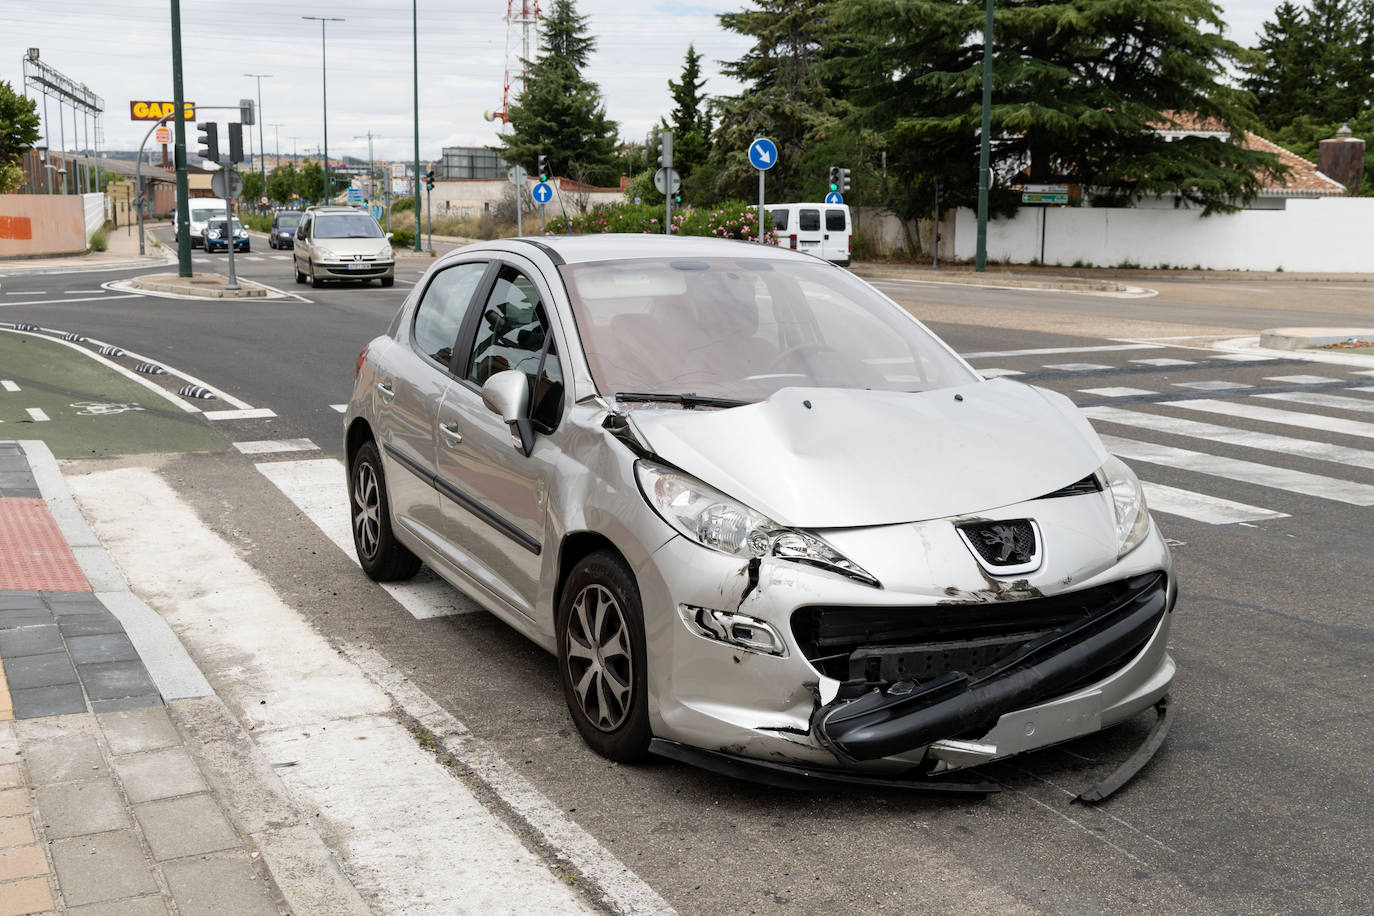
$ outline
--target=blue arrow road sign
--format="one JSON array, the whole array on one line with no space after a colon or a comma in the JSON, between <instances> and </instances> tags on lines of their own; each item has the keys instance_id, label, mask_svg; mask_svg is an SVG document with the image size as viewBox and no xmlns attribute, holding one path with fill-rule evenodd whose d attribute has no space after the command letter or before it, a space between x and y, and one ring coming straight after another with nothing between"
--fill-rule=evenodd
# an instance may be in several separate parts
<instances>
[{"instance_id":1,"label":"blue arrow road sign","mask_svg":"<svg viewBox=\"0 0 1374 916\"><path fill-rule=\"evenodd\" d=\"M540 204L545 204L553 197L553 191L550 185L545 182L538 182L532 189L531 193L534 200Z\"/></svg>"},{"instance_id":2,"label":"blue arrow road sign","mask_svg":"<svg viewBox=\"0 0 1374 916\"><path fill-rule=\"evenodd\" d=\"M777 160L778 153L775 144L769 139L760 137L755 139L750 145L748 154L751 165L760 170L765 171L773 167Z\"/></svg>"},{"instance_id":3,"label":"blue arrow road sign","mask_svg":"<svg viewBox=\"0 0 1374 916\"><path fill-rule=\"evenodd\" d=\"M836 191L831 191L826 196L824 202L828 204L843 204L843 195Z\"/></svg>"}]
</instances>

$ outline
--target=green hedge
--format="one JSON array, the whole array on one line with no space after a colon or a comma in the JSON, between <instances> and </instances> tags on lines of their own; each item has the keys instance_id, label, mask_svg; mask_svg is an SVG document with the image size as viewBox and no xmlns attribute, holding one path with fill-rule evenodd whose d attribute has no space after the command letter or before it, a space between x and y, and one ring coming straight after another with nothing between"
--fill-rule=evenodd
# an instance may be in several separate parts
<instances>
[{"instance_id":1,"label":"green hedge","mask_svg":"<svg viewBox=\"0 0 1374 916\"><path fill-rule=\"evenodd\" d=\"M391 243L394 248L411 248L414 244L414 230L393 225Z\"/></svg>"},{"instance_id":2,"label":"green hedge","mask_svg":"<svg viewBox=\"0 0 1374 916\"><path fill-rule=\"evenodd\" d=\"M587 214L570 218L556 217L547 224L548 234L647 233L663 233L664 210L662 206L647 204L617 204L594 209ZM686 208L673 212L673 234L693 236L708 236L754 241L757 234L757 212L745 202L736 200L707 208ZM770 217L765 213L765 241L771 245L774 241Z\"/></svg>"}]
</instances>

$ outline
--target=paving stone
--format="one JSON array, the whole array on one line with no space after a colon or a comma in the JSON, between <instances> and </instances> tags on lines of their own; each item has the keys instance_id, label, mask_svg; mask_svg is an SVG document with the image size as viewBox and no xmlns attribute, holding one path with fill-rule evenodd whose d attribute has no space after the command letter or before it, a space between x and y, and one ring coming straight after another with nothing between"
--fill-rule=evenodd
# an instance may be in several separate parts
<instances>
[{"instance_id":1,"label":"paving stone","mask_svg":"<svg viewBox=\"0 0 1374 916\"><path fill-rule=\"evenodd\" d=\"M257 875L247 856L241 852L190 858L164 864L163 871L179 912L185 916L223 916L226 912L239 916L277 916L278 910L268 889Z\"/></svg>"},{"instance_id":2,"label":"paving stone","mask_svg":"<svg viewBox=\"0 0 1374 916\"><path fill-rule=\"evenodd\" d=\"M25 742L25 757L34 786L63 782L86 781L109 776L108 767L93 734L71 734L42 740Z\"/></svg>"},{"instance_id":3,"label":"paving stone","mask_svg":"<svg viewBox=\"0 0 1374 916\"><path fill-rule=\"evenodd\" d=\"M47 606L54 612L55 616L65 616L96 613L109 613L108 609L90 592L63 592L45 591L39 593Z\"/></svg>"},{"instance_id":4,"label":"paving stone","mask_svg":"<svg viewBox=\"0 0 1374 916\"><path fill-rule=\"evenodd\" d=\"M35 845L18 846L0 850L0 882L23 878L40 876L48 874L48 863L42 847Z\"/></svg>"},{"instance_id":5,"label":"paving stone","mask_svg":"<svg viewBox=\"0 0 1374 916\"><path fill-rule=\"evenodd\" d=\"M155 859L164 860L196 855L233 848L241 845L240 839L230 826L211 795L201 794L134 805L134 812Z\"/></svg>"},{"instance_id":6,"label":"paving stone","mask_svg":"<svg viewBox=\"0 0 1374 916\"><path fill-rule=\"evenodd\" d=\"M147 896L104 903L99 903L67 909L68 916L165 916L169 911L160 896Z\"/></svg>"},{"instance_id":7,"label":"paving stone","mask_svg":"<svg viewBox=\"0 0 1374 916\"><path fill-rule=\"evenodd\" d=\"M0 898L0 916L20 916L20 914L43 913L53 910L53 898L47 877L26 879L9 884L4 887L4 894Z\"/></svg>"},{"instance_id":8,"label":"paving stone","mask_svg":"<svg viewBox=\"0 0 1374 916\"><path fill-rule=\"evenodd\" d=\"M13 629L19 627L41 625L56 622L51 613L45 606L35 601L32 605L4 609L0 609L0 629Z\"/></svg>"},{"instance_id":9,"label":"paving stone","mask_svg":"<svg viewBox=\"0 0 1374 916\"><path fill-rule=\"evenodd\" d=\"M35 791L35 805L39 821L49 839L60 839L131 827L128 815L111 779L97 779L78 783L64 783L38 787Z\"/></svg>"},{"instance_id":10,"label":"paving stone","mask_svg":"<svg viewBox=\"0 0 1374 916\"><path fill-rule=\"evenodd\" d=\"M97 719L112 753L116 755L127 755L182 744L181 739L163 707L99 714Z\"/></svg>"},{"instance_id":11,"label":"paving stone","mask_svg":"<svg viewBox=\"0 0 1374 916\"><path fill-rule=\"evenodd\" d=\"M68 653L77 665L130 661L140 658L128 637L122 633L96 635L74 636L64 632Z\"/></svg>"},{"instance_id":12,"label":"paving stone","mask_svg":"<svg viewBox=\"0 0 1374 916\"><path fill-rule=\"evenodd\" d=\"M23 777L19 763L0 763L0 788L15 788L27 785Z\"/></svg>"},{"instance_id":13,"label":"paving stone","mask_svg":"<svg viewBox=\"0 0 1374 916\"><path fill-rule=\"evenodd\" d=\"M27 471L13 471L0 468L0 489L36 489L36 483L32 475Z\"/></svg>"},{"instance_id":14,"label":"paving stone","mask_svg":"<svg viewBox=\"0 0 1374 916\"><path fill-rule=\"evenodd\" d=\"M27 816L31 810L31 803L27 789L17 788L0 790L0 818L15 816Z\"/></svg>"},{"instance_id":15,"label":"paving stone","mask_svg":"<svg viewBox=\"0 0 1374 916\"><path fill-rule=\"evenodd\" d=\"M42 499L42 492L36 488L15 488L5 490L3 495L7 498L32 499Z\"/></svg>"},{"instance_id":16,"label":"paving stone","mask_svg":"<svg viewBox=\"0 0 1374 916\"><path fill-rule=\"evenodd\" d=\"M36 840L32 827L31 819L27 814L7 817L0 817L0 848L33 844Z\"/></svg>"},{"instance_id":17,"label":"paving stone","mask_svg":"<svg viewBox=\"0 0 1374 916\"><path fill-rule=\"evenodd\" d=\"M85 697L79 684L12 690L11 697L15 719L22 719L87 712Z\"/></svg>"},{"instance_id":18,"label":"paving stone","mask_svg":"<svg viewBox=\"0 0 1374 916\"><path fill-rule=\"evenodd\" d=\"M55 841L50 846L56 874L66 903L71 906L114 900L146 894L157 894L159 889L150 871L146 856L133 829Z\"/></svg>"},{"instance_id":19,"label":"paving stone","mask_svg":"<svg viewBox=\"0 0 1374 916\"><path fill-rule=\"evenodd\" d=\"M63 650L63 643L56 624L39 624L0 631L0 657L5 659L54 652Z\"/></svg>"},{"instance_id":20,"label":"paving stone","mask_svg":"<svg viewBox=\"0 0 1374 916\"><path fill-rule=\"evenodd\" d=\"M74 616L65 616L57 619L57 625L62 636L69 641L76 637L107 634L124 633L124 628L118 619L112 614L91 613Z\"/></svg>"},{"instance_id":21,"label":"paving stone","mask_svg":"<svg viewBox=\"0 0 1374 916\"><path fill-rule=\"evenodd\" d=\"M130 802L134 804L160 799L206 792L207 787L198 767L185 747L174 747L131 756L114 758L112 763Z\"/></svg>"},{"instance_id":22,"label":"paving stone","mask_svg":"<svg viewBox=\"0 0 1374 916\"><path fill-rule=\"evenodd\" d=\"M98 714L103 713L123 711L163 705L163 698L157 694L136 696L105 700L91 700L92 711Z\"/></svg>"},{"instance_id":23,"label":"paving stone","mask_svg":"<svg viewBox=\"0 0 1374 916\"><path fill-rule=\"evenodd\" d=\"M10 690L38 687L47 687L79 683L72 661L66 652L48 653L7 659L4 664L4 671Z\"/></svg>"},{"instance_id":24,"label":"paving stone","mask_svg":"<svg viewBox=\"0 0 1374 916\"><path fill-rule=\"evenodd\" d=\"M93 700L149 695L158 692L141 660L107 662L95 664L78 664L77 669L88 696Z\"/></svg>"},{"instance_id":25,"label":"paving stone","mask_svg":"<svg viewBox=\"0 0 1374 916\"><path fill-rule=\"evenodd\" d=\"M30 607L36 605L43 605L38 592L33 590L22 590L2 589L0 593L0 610Z\"/></svg>"}]
</instances>

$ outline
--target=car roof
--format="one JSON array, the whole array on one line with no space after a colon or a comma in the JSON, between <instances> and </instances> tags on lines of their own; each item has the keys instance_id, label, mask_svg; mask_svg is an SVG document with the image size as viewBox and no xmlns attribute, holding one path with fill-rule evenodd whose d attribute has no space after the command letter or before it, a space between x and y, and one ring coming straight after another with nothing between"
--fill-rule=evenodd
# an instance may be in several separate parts
<instances>
[{"instance_id":1,"label":"car roof","mask_svg":"<svg viewBox=\"0 0 1374 916\"><path fill-rule=\"evenodd\" d=\"M608 233L581 235L551 235L498 240L479 244L462 250L489 248L520 251L519 244L526 243L541 248L568 263L671 257L755 258L773 260L803 260L809 264L820 261L812 255L772 246L737 240L692 236L667 236L659 234Z\"/></svg>"},{"instance_id":2,"label":"car roof","mask_svg":"<svg viewBox=\"0 0 1374 916\"><path fill-rule=\"evenodd\" d=\"M317 214L359 214L367 212L357 208L345 206L333 205L308 208Z\"/></svg>"}]
</instances>

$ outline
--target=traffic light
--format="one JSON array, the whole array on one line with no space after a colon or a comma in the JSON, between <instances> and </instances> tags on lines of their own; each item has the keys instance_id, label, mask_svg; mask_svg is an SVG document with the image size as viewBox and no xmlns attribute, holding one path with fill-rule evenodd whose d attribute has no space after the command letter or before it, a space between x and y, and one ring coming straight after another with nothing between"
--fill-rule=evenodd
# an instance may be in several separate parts
<instances>
[{"instance_id":1,"label":"traffic light","mask_svg":"<svg viewBox=\"0 0 1374 916\"><path fill-rule=\"evenodd\" d=\"M944 187L942 183L937 183L935 187L935 198L937 205L943 201L944 191Z\"/></svg>"},{"instance_id":2,"label":"traffic light","mask_svg":"<svg viewBox=\"0 0 1374 916\"><path fill-rule=\"evenodd\" d=\"M850 169L846 168L838 168L838 186L837 190L843 193L847 192L851 189L850 176Z\"/></svg>"},{"instance_id":3,"label":"traffic light","mask_svg":"<svg viewBox=\"0 0 1374 916\"><path fill-rule=\"evenodd\" d=\"M546 182L549 176L548 163L548 157L544 154L538 154L537 171L539 182Z\"/></svg>"},{"instance_id":4,"label":"traffic light","mask_svg":"<svg viewBox=\"0 0 1374 916\"><path fill-rule=\"evenodd\" d=\"M425 177L426 183L426 190L432 191L434 187L435 177L435 172L432 170L428 170Z\"/></svg>"},{"instance_id":5,"label":"traffic light","mask_svg":"<svg viewBox=\"0 0 1374 916\"><path fill-rule=\"evenodd\" d=\"M837 166L831 166L829 169L829 190L833 192L841 190L839 186L840 182L841 169Z\"/></svg>"},{"instance_id":6,"label":"traffic light","mask_svg":"<svg viewBox=\"0 0 1374 916\"><path fill-rule=\"evenodd\" d=\"M242 125L238 123L228 123L227 128L230 163L240 163L244 161L242 134Z\"/></svg>"},{"instance_id":7,"label":"traffic light","mask_svg":"<svg viewBox=\"0 0 1374 916\"><path fill-rule=\"evenodd\" d=\"M218 142L218 126L216 122L207 122L205 123L197 123L198 140L199 148L196 153L204 160L217 163L219 159Z\"/></svg>"},{"instance_id":8,"label":"traffic light","mask_svg":"<svg viewBox=\"0 0 1374 916\"><path fill-rule=\"evenodd\" d=\"M254 99L241 99L239 104L241 117L241 124L252 127L255 123L255 108Z\"/></svg>"},{"instance_id":9,"label":"traffic light","mask_svg":"<svg viewBox=\"0 0 1374 916\"><path fill-rule=\"evenodd\" d=\"M660 132L659 137L660 150L658 160L660 166L667 169L673 168L673 132L666 130Z\"/></svg>"}]
</instances>

